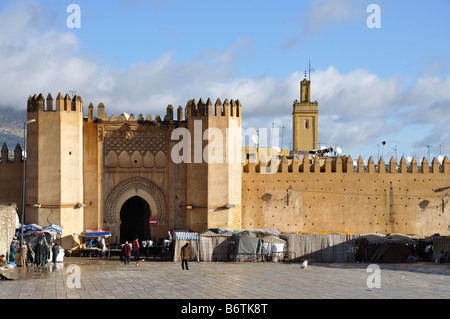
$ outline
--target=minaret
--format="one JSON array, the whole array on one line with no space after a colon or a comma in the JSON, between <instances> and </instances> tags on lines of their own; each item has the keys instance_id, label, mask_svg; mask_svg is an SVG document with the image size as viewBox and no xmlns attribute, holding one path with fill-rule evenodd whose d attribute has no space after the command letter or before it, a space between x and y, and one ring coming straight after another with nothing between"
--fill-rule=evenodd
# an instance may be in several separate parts
<instances>
[{"instance_id":1,"label":"minaret","mask_svg":"<svg viewBox=\"0 0 450 319\"><path fill-rule=\"evenodd\" d=\"M308 80L305 73L305 77L300 83L300 101L295 101L293 105L293 151L310 151L318 148L318 105L317 101L311 102L310 97L310 77Z\"/></svg>"}]
</instances>

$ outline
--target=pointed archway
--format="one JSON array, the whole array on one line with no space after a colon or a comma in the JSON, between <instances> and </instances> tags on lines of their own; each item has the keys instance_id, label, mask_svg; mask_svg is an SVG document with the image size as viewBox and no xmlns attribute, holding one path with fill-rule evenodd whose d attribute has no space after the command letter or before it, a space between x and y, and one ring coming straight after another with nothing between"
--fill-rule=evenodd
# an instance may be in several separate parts
<instances>
[{"instance_id":1,"label":"pointed archway","mask_svg":"<svg viewBox=\"0 0 450 319\"><path fill-rule=\"evenodd\" d=\"M158 225L158 229L154 229L155 231L152 235L158 237L167 232L168 216L166 197L160 188L154 183L146 178L138 177L133 177L116 185L106 198L104 209L104 226L111 231L115 241L121 241L122 237L121 233L122 223L122 210L125 204L125 209L127 209L127 201L135 197L140 198L145 201L148 206L148 213L145 224L149 225L150 218L156 218ZM139 230L131 226L127 226L126 231ZM140 205L138 199L133 199L128 205L135 201L134 205ZM135 234L123 236L135 236Z\"/></svg>"},{"instance_id":2,"label":"pointed archway","mask_svg":"<svg viewBox=\"0 0 450 319\"><path fill-rule=\"evenodd\" d=\"M148 203L142 198L138 196L133 196L126 201L122 206L120 212L120 242L123 243L127 241L131 243L136 237L141 241L147 239L145 238L150 237L150 229L149 225L150 215L150 208Z\"/></svg>"}]
</instances>

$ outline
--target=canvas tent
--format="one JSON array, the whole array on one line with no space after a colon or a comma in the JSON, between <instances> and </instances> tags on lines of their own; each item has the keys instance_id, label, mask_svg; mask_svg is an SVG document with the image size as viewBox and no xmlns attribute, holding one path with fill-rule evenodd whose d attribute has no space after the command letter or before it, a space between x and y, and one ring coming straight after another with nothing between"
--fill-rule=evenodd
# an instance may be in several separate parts
<instances>
[{"instance_id":1,"label":"canvas tent","mask_svg":"<svg viewBox=\"0 0 450 319\"><path fill-rule=\"evenodd\" d=\"M24 241L26 244L30 243L31 247L36 250L36 246L40 244L45 243L49 248L51 244L51 239L52 235L48 232L39 232L29 231L25 233L24 234Z\"/></svg>"},{"instance_id":2,"label":"canvas tent","mask_svg":"<svg viewBox=\"0 0 450 319\"><path fill-rule=\"evenodd\" d=\"M234 243L234 250L236 259L252 259L258 258L262 256L263 249L262 248L263 246L261 238L257 237L255 233L249 231L245 231L240 233L234 233L230 238L230 242Z\"/></svg>"},{"instance_id":3,"label":"canvas tent","mask_svg":"<svg viewBox=\"0 0 450 319\"><path fill-rule=\"evenodd\" d=\"M212 261L228 261L228 249L232 233L228 231L216 232L208 230L200 234L200 260L209 262Z\"/></svg>"},{"instance_id":4,"label":"canvas tent","mask_svg":"<svg viewBox=\"0 0 450 319\"><path fill-rule=\"evenodd\" d=\"M276 236L271 235L267 235L262 238L263 246L263 255L267 257L266 258L271 260L274 261L278 261L283 260L286 253L286 241L283 239Z\"/></svg>"},{"instance_id":5,"label":"canvas tent","mask_svg":"<svg viewBox=\"0 0 450 319\"><path fill-rule=\"evenodd\" d=\"M175 230L171 232L172 240L175 241L174 248L173 257L173 261L180 262L181 260L180 252L182 247L189 241L189 260L195 260L200 261L199 250L199 234L196 232L191 232L187 230Z\"/></svg>"},{"instance_id":6,"label":"canvas tent","mask_svg":"<svg viewBox=\"0 0 450 319\"><path fill-rule=\"evenodd\" d=\"M38 243L44 243L50 247L53 240L55 240L57 235L62 236L62 227L58 225L52 224L43 227L39 225L35 224L27 224L23 226L24 238L24 243L30 243L34 250Z\"/></svg>"},{"instance_id":7,"label":"canvas tent","mask_svg":"<svg viewBox=\"0 0 450 319\"><path fill-rule=\"evenodd\" d=\"M366 262L390 262L394 263L399 262L406 262L409 256L411 256L414 248L417 244L415 240L408 236L399 234L389 235L388 236L377 234L364 234L357 237L356 244L360 248L356 258Z\"/></svg>"},{"instance_id":8,"label":"canvas tent","mask_svg":"<svg viewBox=\"0 0 450 319\"><path fill-rule=\"evenodd\" d=\"M450 250L450 236L440 236L436 235L432 237L432 239L434 247L433 256L433 260L434 260L440 256L442 251L446 252L444 251Z\"/></svg>"},{"instance_id":9,"label":"canvas tent","mask_svg":"<svg viewBox=\"0 0 450 319\"><path fill-rule=\"evenodd\" d=\"M310 260L314 260L318 262L343 262L352 261L354 256L353 245L354 247L354 240L357 235L355 234L343 233L334 233L291 233L281 236L287 240L287 251L288 259L292 261Z\"/></svg>"}]
</instances>

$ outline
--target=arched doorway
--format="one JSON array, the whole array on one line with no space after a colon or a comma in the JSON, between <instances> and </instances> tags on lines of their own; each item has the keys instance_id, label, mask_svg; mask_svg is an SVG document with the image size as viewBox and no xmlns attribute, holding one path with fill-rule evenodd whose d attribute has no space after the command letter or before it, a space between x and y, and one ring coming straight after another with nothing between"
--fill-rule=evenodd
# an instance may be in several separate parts
<instances>
[{"instance_id":1,"label":"arched doorway","mask_svg":"<svg viewBox=\"0 0 450 319\"><path fill-rule=\"evenodd\" d=\"M122 239L127 237L121 234L121 227L122 221L121 214L122 208L127 201L133 197L137 196L144 200L148 205L148 218L142 227L149 227L149 222L150 218L156 218L158 226L152 226L152 232L148 231L149 236L158 238L166 236L168 229L169 216L168 215L167 201L164 192L154 183L146 178L138 177L132 177L116 185L109 193L105 201L104 212L104 228L111 230L115 242L125 243ZM131 234L132 237L137 234Z\"/></svg>"},{"instance_id":2,"label":"arched doorway","mask_svg":"<svg viewBox=\"0 0 450 319\"><path fill-rule=\"evenodd\" d=\"M149 205L146 200L138 196L133 196L126 201L122 206L120 212L120 242L123 243L127 240L130 244L137 236L140 242L150 236L150 227L149 222L151 214Z\"/></svg>"}]
</instances>

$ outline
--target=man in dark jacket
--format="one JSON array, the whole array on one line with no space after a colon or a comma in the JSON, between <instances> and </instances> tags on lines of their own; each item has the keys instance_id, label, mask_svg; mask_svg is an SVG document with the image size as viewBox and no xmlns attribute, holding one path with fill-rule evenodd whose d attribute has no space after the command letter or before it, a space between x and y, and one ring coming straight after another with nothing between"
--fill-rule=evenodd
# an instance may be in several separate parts
<instances>
[{"instance_id":1,"label":"man in dark jacket","mask_svg":"<svg viewBox=\"0 0 450 319\"><path fill-rule=\"evenodd\" d=\"M53 263L56 263L58 254L60 249L60 247L57 241L53 246L52 249L52 253Z\"/></svg>"},{"instance_id":2,"label":"man in dark jacket","mask_svg":"<svg viewBox=\"0 0 450 319\"><path fill-rule=\"evenodd\" d=\"M184 269L189 270L188 266L189 254L189 243L186 243L181 249L180 256L181 254L182 266L183 271Z\"/></svg>"},{"instance_id":3,"label":"man in dark jacket","mask_svg":"<svg viewBox=\"0 0 450 319\"><path fill-rule=\"evenodd\" d=\"M140 257L140 247L139 242L137 237L136 236L135 241L134 239L132 246L133 244L134 259L135 261L139 261Z\"/></svg>"},{"instance_id":4,"label":"man in dark jacket","mask_svg":"<svg viewBox=\"0 0 450 319\"><path fill-rule=\"evenodd\" d=\"M27 261L29 265L32 265L34 263L35 257L35 253L29 242L27 245Z\"/></svg>"},{"instance_id":5,"label":"man in dark jacket","mask_svg":"<svg viewBox=\"0 0 450 319\"><path fill-rule=\"evenodd\" d=\"M36 266L41 266L43 261L44 250L43 243L39 242L41 243L38 243L35 249L35 262Z\"/></svg>"},{"instance_id":6,"label":"man in dark jacket","mask_svg":"<svg viewBox=\"0 0 450 319\"><path fill-rule=\"evenodd\" d=\"M130 260L131 252L131 248L127 241L126 240L125 244L122 249L122 253L124 258L124 261L125 265L129 264Z\"/></svg>"}]
</instances>

